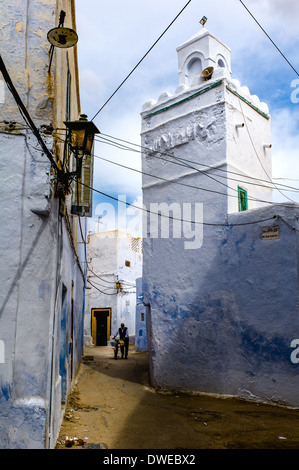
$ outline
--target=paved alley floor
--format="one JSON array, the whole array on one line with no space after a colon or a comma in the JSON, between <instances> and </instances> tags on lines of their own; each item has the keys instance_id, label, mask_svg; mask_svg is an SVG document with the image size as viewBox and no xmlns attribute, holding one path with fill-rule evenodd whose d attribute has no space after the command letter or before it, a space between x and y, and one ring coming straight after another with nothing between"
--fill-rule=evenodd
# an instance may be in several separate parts
<instances>
[{"instance_id":1,"label":"paved alley floor","mask_svg":"<svg viewBox=\"0 0 299 470\"><path fill-rule=\"evenodd\" d=\"M202 395L171 394L158 392L150 387L149 382L147 354L130 350L128 360L114 360L112 347L85 347L84 356L75 385L68 401L56 448L70 450L80 449L80 446L65 447L65 436L76 437L85 441L84 448L119 449L280 449L299 449L299 411L227 398L223 399Z\"/></svg>"}]
</instances>

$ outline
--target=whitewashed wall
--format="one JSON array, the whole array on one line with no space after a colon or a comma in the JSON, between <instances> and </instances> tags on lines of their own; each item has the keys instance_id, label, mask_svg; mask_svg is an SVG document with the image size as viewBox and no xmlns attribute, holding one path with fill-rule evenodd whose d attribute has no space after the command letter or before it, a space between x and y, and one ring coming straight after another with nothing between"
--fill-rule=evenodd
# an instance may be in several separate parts
<instances>
[{"instance_id":1,"label":"whitewashed wall","mask_svg":"<svg viewBox=\"0 0 299 470\"><path fill-rule=\"evenodd\" d=\"M144 225L144 253L143 284L144 302L150 305L147 318L150 366L152 382L156 387L231 395L294 406L299 406L298 393L298 366L291 361L291 341L299 335L297 245L296 232L281 220L272 217L279 214L292 226L298 227L298 207L287 208L282 205L271 205L271 190L248 184L251 176L266 179L265 171L271 178L271 153L263 144L271 144L270 125L267 106L236 81L230 78L230 70L216 67L211 80L205 81L199 76L193 78L192 87L179 75L181 81L175 94L162 93L157 101L151 100L144 104L142 111L142 146L152 149L144 152L142 162L143 172L167 179L162 182L143 175L143 203L150 212L158 208L153 203L182 208L174 214L184 220L195 220L195 204L201 205L203 212L202 224L192 224L194 239L189 241L182 221L177 233L168 237L148 217ZM216 63L217 48L212 37L213 47L201 49L200 34L197 42L193 40L185 44L191 59L199 50L210 63ZM238 185L245 187L248 192L250 210L238 214L236 191ZM279 224L281 236L276 240L262 240L262 228ZM219 178L219 168L240 173L234 182L232 175L223 173L226 178ZM189 166L181 166L171 163L173 157ZM238 129L234 126L244 121L249 126ZM194 168L207 169L206 175ZM193 212L183 211L190 204ZM180 223L172 219L170 225Z\"/></svg>"},{"instance_id":2,"label":"whitewashed wall","mask_svg":"<svg viewBox=\"0 0 299 470\"><path fill-rule=\"evenodd\" d=\"M5 88L4 100L0 104L0 113L5 120L17 122L17 130L8 130L2 120L0 127L1 207L0 242L1 256L0 279L1 284L0 301L0 338L5 350L5 360L0 362L0 448L54 448L62 416L62 403L66 398L79 365L83 344L83 325L84 281L81 269L71 243L70 231L60 211L59 200L54 197L54 186L49 162L30 130L25 126L18 108L10 92ZM12 80L35 124L39 128L44 125L62 126L61 119L65 117L66 63L66 52L55 52L52 68L52 75L48 75L49 55L48 30L58 25L60 8L67 11L66 25L73 25L72 1L39 0L26 2L16 0L12 2L2 2L0 6L1 25L0 32L1 54ZM79 107L76 84L75 57L70 52L70 67L73 73L73 85L72 108L77 119ZM50 151L54 148L53 136L42 136ZM62 312L64 308L66 327L62 336ZM62 286L66 292L64 307L62 303ZM71 327L71 314L73 310L73 331Z\"/></svg>"}]
</instances>

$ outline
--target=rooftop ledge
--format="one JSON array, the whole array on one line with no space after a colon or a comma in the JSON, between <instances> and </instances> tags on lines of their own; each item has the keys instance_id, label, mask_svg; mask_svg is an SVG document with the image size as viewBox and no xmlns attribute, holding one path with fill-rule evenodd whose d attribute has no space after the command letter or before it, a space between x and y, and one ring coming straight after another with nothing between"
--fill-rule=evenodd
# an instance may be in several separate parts
<instances>
[{"instance_id":1,"label":"rooftop ledge","mask_svg":"<svg viewBox=\"0 0 299 470\"><path fill-rule=\"evenodd\" d=\"M183 85L179 86L177 90L177 94L173 95L168 92L165 92L161 94L158 101L150 100L143 105L142 112L144 118L148 118L161 113L199 96L204 93L221 85L226 82L226 89L232 93L251 107L261 115L267 119L270 119L269 109L266 103L260 101L257 95L251 95L247 86L241 86L239 81L235 79L229 81L226 77L221 79L214 81L208 85L205 84L199 89L193 93L187 95L186 91L190 93L193 90ZM180 98L180 95L182 98L158 109L156 109L160 104L175 100L176 98ZM145 113L152 109L152 111L146 114Z\"/></svg>"}]
</instances>

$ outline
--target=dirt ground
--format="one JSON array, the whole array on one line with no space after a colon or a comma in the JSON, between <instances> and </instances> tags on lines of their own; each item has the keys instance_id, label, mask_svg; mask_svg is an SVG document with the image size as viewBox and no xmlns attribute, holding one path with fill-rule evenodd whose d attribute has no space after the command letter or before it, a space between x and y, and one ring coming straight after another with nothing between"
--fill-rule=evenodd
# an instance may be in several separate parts
<instances>
[{"instance_id":1,"label":"dirt ground","mask_svg":"<svg viewBox=\"0 0 299 470\"><path fill-rule=\"evenodd\" d=\"M114 360L112 347L85 347L84 356L73 390L68 401L56 448L70 450L82 448L78 446L66 447L65 442L66 436L72 436L85 441L83 448L117 449L272 449L299 449L299 410L295 410L232 399L224 399L201 395L172 394L158 392L150 387L149 382L147 354L130 349L128 359Z\"/></svg>"}]
</instances>

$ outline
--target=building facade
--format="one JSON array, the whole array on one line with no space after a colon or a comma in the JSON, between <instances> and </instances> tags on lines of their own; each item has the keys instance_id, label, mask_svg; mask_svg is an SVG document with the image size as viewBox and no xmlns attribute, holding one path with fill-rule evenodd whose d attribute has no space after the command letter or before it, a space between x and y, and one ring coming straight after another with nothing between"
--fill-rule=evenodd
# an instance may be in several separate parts
<instances>
[{"instance_id":1,"label":"building facade","mask_svg":"<svg viewBox=\"0 0 299 470\"><path fill-rule=\"evenodd\" d=\"M0 362L0 448L54 448L59 430L65 402L80 363L83 345L83 325L85 281L84 246L81 242L86 232L86 221L71 214L72 192L67 180L61 180L21 113L14 97L5 84L3 98L0 104L1 217L0 240L1 252L0 337L2 356ZM1 25L0 32L1 55L17 92L51 154L57 167L65 173L73 170L72 158L65 143L64 121L78 118L80 111L79 87L76 46L68 49L52 48L47 39L47 31L58 26L62 10L66 13L64 25L76 31L74 0L37 0L25 1L15 0L0 4Z\"/></svg>"},{"instance_id":2,"label":"building facade","mask_svg":"<svg viewBox=\"0 0 299 470\"><path fill-rule=\"evenodd\" d=\"M142 268L142 240L119 230L111 231L96 233L89 235L87 248L88 256L88 287L86 291L85 327L84 331L86 343L96 346L107 346L110 340L116 333L123 321L129 330L130 342L134 344L135 336L136 289L136 279L141 276Z\"/></svg>"},{"instance_id":3,"label":"building facade","mask_svg":"<svg viewBox=\"0 0 299 470\"><path fill-rule=\"evenodd\" d=\"M142 110L142 155L143 183L143 202L149 214L144 224L143 285L144 302L147 306L148 344L152 384L157 387L235 396L298 407L298 366L292 359L292 341L299 336L298 285L298 206L288 201L284 204L272 204L270 115L267 105L231 76L230 49L204 28L178 48L178 86L174 95L164 91L157 101L151 100L145 103ZM151 174L162 178L153 180Z\"/></svg>"}]
</instances>

